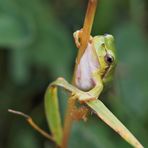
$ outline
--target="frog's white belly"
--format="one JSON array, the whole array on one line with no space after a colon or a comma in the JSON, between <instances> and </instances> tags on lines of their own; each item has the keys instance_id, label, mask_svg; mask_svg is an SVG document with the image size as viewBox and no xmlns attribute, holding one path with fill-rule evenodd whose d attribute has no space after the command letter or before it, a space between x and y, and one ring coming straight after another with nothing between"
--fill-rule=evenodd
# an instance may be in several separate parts
<instances>
[{"instance_id":1,"label":"frog's white belly","mask_svg":"<svg viewBox=\"0 0 148 148\"><path fill-rule=\"evenodd\" d=\"M77 69L76 74L76 79L75 83L78 88L85 91L88 90L89 90L95 86L95 81L92 76L92 73L98 69L99 69L99 62L97 58L95 57L98 57L94 54L96 54L92 49L92 45L90 44L89 43L85 51L85 52L82 57Z\"/></svg>"}]
</instances>

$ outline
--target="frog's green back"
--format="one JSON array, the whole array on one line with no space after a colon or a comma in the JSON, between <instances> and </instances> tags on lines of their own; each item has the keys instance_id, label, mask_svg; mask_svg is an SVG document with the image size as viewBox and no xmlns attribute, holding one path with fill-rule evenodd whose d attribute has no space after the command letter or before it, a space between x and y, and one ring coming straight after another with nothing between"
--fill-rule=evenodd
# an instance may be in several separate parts
<instances>
[{"instance_id":1,"label":"frog's green back","mask_svg":"<svg viewBox=\"0 0 148 148\"><path fill-rule=\"evenodd\" d=\"M116 63L116 51L115 47L114 38L113 36L109 34L104 34L106 35L99 35L94 37L93 40L93 44L96 51L97 55L100 65L100 71L102 71L103 79L104 83L110 82L112 79L112 75L113 75ZM107 63L105 59L106 55L107 55L111 57L112 57L113 61L112 63Z\"/></svg>"}]
</instances>

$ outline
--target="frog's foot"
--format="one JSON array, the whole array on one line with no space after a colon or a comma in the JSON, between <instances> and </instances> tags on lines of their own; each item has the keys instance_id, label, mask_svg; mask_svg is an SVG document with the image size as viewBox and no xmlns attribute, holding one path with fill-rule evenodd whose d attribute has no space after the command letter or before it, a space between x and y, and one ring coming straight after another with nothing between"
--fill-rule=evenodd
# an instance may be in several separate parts
<instances>
[{"instance_id":1,"label":"frog's foot","mask_svg":"<svg viewBox=\"0 0 148 148\"><path fill-rule=\"evenodd\" d=\"M82 103L92 101L98 99L92 96L82 96L79 98L77 99Z\"/></svg>"},{"instance_id":2,"label":"frog's foot","mask_svg":"<svg viewBox=\"0 0 148 148\"><path fill-rule=\"evenodd\" d=\"M81 41L83 29L82 29L75 31L73 34L74 40L77 47L78 48L80 48L81 44ZM91 44L92 40L92 36L91 35L89 41Z\"/></svg>"},{"instance_id":3,"label":"frog's foot","mask_svg":"<svg viewBox=\"0 0 148 148\"><path fill-rule=\"evenodd\" d=\"M88 101L96 100L97 98L94 94L94 93L89 92L85 92L81 90L67 82L64 78L58 78L58 79L50 84L50 86L59 86L64 88L68 91L72 93L71 96L72 94L72 98L70 99L77 99L80 103L84 103Z\"/></svg>"},{"instance_id":4,"label":"frog's foot","mask_svg":"<svg viewBox=\"0 0 148 148\"><path fill-rule=\"evenodd\" d=\"M82 36L82 29L78 30L73 33L74 40L77 48L80 48L80 40Z\"/></svg>"},{"instance_id":5,"label":"frog's foot","mask_svg":"<svg viewBox=\"0 0 148 148\"><path fill-rule=\"evenodd\" d=\"M79 90L79 92L78 90L76 94L74 91L73 96L77 96L74 98L77 98L79 102L83 104L84 103L90 101L96 100L98 98L92 95L88 92L86 92Z\"/></svg>"}]
</instances>

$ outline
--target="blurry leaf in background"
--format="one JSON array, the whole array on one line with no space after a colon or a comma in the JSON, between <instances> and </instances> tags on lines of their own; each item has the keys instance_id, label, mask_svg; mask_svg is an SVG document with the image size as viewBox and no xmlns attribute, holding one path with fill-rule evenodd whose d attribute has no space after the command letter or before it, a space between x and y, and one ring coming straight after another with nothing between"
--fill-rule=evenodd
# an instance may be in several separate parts
<instances>
[{"instance_id":1,"label":"blurry leaf in background","mask_svg":"<svg viewBox=\"0 0 148 148\"><path fill-rule=\"evenodd\" d=\"M8 49L12 49L16 51L10 52L10 75L12 71L12 75L17 83L17 77L19 83L21 83L21 77L24 83L23 77L24 78L26 73L28 75L27 69L29 71L30 66L32 66L32 63L38 65L38 67L43 66L47 67L52 75L56 78L58 76L64 76L68 75L69 71L70 64L68 65L71 61L72 54L71 53L72 48L71 44L72 36L69 34L61 23L57 21L53 15L52 10L50 7L49 3L42 3L36 0L34 1L32 0L31 3L27 3L24 1L19 2L14 5L16 9L20 9L21 13L16 16L12 17L13 11L9 10L10 11L7 15L5 14L0 20L0 27L2 27L1 31L1 41L0 39L1 46L5 47L5 45ZM26 50L26 52L18 50ZM25 70L23 73L23 68Z\"/></svg>"},{"instance_id":2,"label":"blurry leaf in background","mask_svg":"<svg viewBox=\"0 0 148 148\"><path fill-rule=\"evenodd\" d=\"M148 82L146 81L148 73L148 67L145 65L148 61L147 56L148 52L147 50L148 48L146 40L139 27L134 24L130 23L129 24L125 24L122 28L119 29L120 31L117 30L116 35L117 48L119 49L118 52L119 64L120 68L124 67L122 68L124 69L120 69L121 77L119 83L122 88L121 96L123 94L122 100L121 101L126 104L129 111L132 110L130 111L137 114L135 115L142 117L146 111L147 109L147 99L148 95L147 86Z\"/></svg>"},{"instance_id":3,"label":"blurry leaf in background","mask_svg":"<svg viewBox=\"0 0 148 148\"><path fill-rule=\"evenodd\" d=\"M96 13L95 22L93 26L94 33L101 34L109 33L110 32L106 32L111 28L112 28L112 27L114 23L117 18L117 11L116 7L118 6L116 0L109 1L107 0L102 0L104 1L100 1L99 4L98 8Z\"/></svg>"},{"instance_id":4,"label":"blurry leaf in background","mask_svg":"<svg viewBox=\"0 0 148 148\"><path fill-rule=\"evenodd\" d=\"M23 123L25 122L20 121L23 118L15 120L14 120L15 122L19 121L20 124L21 125L15 124L13 124L13 126L10 131L10 140L8 144L7 142L7 146L11 148L21 147L22 148L40 148L40 145L35 136L32 132L33 131L30 131L31 128L27 125ZM21 127L24 126L25 128L25 129Z\"/></svg>"},{"instance_id":5,"label":"blurry leaf in background","mask_svg":"<svg viewBox=\"0 0 148 148\"><path fill-rule=\"evenodd\" d=\"M12 47L22 44L24 40L25 35L23 34L26 32L23 32L23 28L21 22L18 21L18 19L12 16L5 15L1 14L0 17L0 44L1 46Z\"/></svg>"},{"instance_id":6,"label":"blurry leaf in background","mask_svg":"<svg viewBox=\"0 0 148 148\"><path fill-rule=\"evenodd\" d=\"M6 70L9 72L5 74L4 85L1 84L0 104L5 107L0 108L0 114L3 119L0 123L1 127L5 126L5 128L0 128L0 133L4 133L0 137L0 139L7 141L2 143L0 141L0 146L4 147L7 145L7 147L17 147L17 141L19 139L18 146L26 142L23 147L36 147L33 141L36 141L30 137L35 134L32 129L30 133L24 133L24 137L26 134L29 139L28 139L19 135L21 132L21 128L24 129L27 125L24 120L25 124L20 125L20 129L18 128L14 128L14 123L16 126L20 123L20 119L8 126L12 128L12 134L9 135L4 129L7 127L10 119L6 116L7 115L7 109L11 107L24 111L29 109L31 111L35 110L35 108L31 108L31 106L37 104L38 99L33 99L36 95L40 95L40 100L43 101L43 95L38 94L44 92L45 88L48 84L51 79L54 80L57 76L62 76L66 77L70 80L70 75L72 56L72 36L65 28L60 21L58 21L54 15L49 2L45 0L44 1L36 0L32 0L27 2L22 0L13 2L12 3L7 0L0 3L0 9L1 7L0 16L0 45L2 48L0 52L2 56L3 48L8 50L4 54L6 54L7 59L1 60L1 64L5 63ZM41 117L41 112L37 110L38 117ZM33 143L28 144L28 140ZM5 71L1 71L1 73L5 73ZM5 144L7 143L10 145ZM42 112L43 115L43 109Z\"/></svg>"},{"instance_id":7,"label":"blurry leaf in background","mask_svg":"<svg viewBox=\"0 0 148 148\"><path fill-rule=\"evenodd\" d=\"M147 59L148 50L147 52L148 47L147 42L144 35L142 31L138 26L131 22L125 24L116 30L116 33L115 33L117 45L119 62L118 65L120 72L119 70L119 75L117 76L116 85L121 89L119 90L118 88L119 94L120 102L125 113L124 117L128 118L128 123L132 130L136 130L135 131L139 137L139 138L143 136L146 137L148 133L144 130L144 126L147 122L146 118L148 109L147 110L148 97L148 93L147 89L148 85L147 79L148 71L148 67L144 64L148 63L148 57ZM143 127L139 126L143 124Z\"/></svg>"},{"instance_id":8,"label":"blurry leaf in background","mask_svg":"<svg viewBox=\"0 0 148 148\"><path fill-rule=\"evenodd\" d=\"M100 123L97 118L97 120L92 120L85 122L75 122L73 130L73 134L71 135L71 139L69 145L69 147L73 148L78 147L88 147L99 148L97 147L106 148L104 147L114 148L112 141L110 139L109 132L104 128L103 124L100 124ZM76 136L77 138L77 139L75 138ZM97 134L100 133L102 134Z\"/></svg>"}]
</instances>

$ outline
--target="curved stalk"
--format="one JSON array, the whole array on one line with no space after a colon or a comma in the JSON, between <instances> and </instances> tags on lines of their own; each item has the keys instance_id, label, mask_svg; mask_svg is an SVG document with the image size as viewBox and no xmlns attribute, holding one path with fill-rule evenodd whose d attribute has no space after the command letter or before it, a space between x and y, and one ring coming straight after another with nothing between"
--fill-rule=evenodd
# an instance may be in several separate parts
<instances>
[{"instance_id":1,"label":"curved stalk","mask_svg":"<svg viewBox=\"0 0 148 148\"><path fill-rule=\"evenodd\" d=\"M72 82L74 86L75 84L75 76L77 67L83 54L84 53L87 46L87 44L89 40L90 36L93 23L96 10L97 2L97 0L89 0L87 9L84 22L83 27L83 31L81 41L81 45L79 50L78 53L76 60L76 64L75 65L73 77ZM62 146L60 147L65 148L67 148L68 144L68 140L70 135L70 132L72 127L73 119L70 115L70 113L75 107L75 100L73 99L68 99L72 101L68 101L66 114L65 117L64 126L63 135Z\"/></svg>"}]
</instances>

